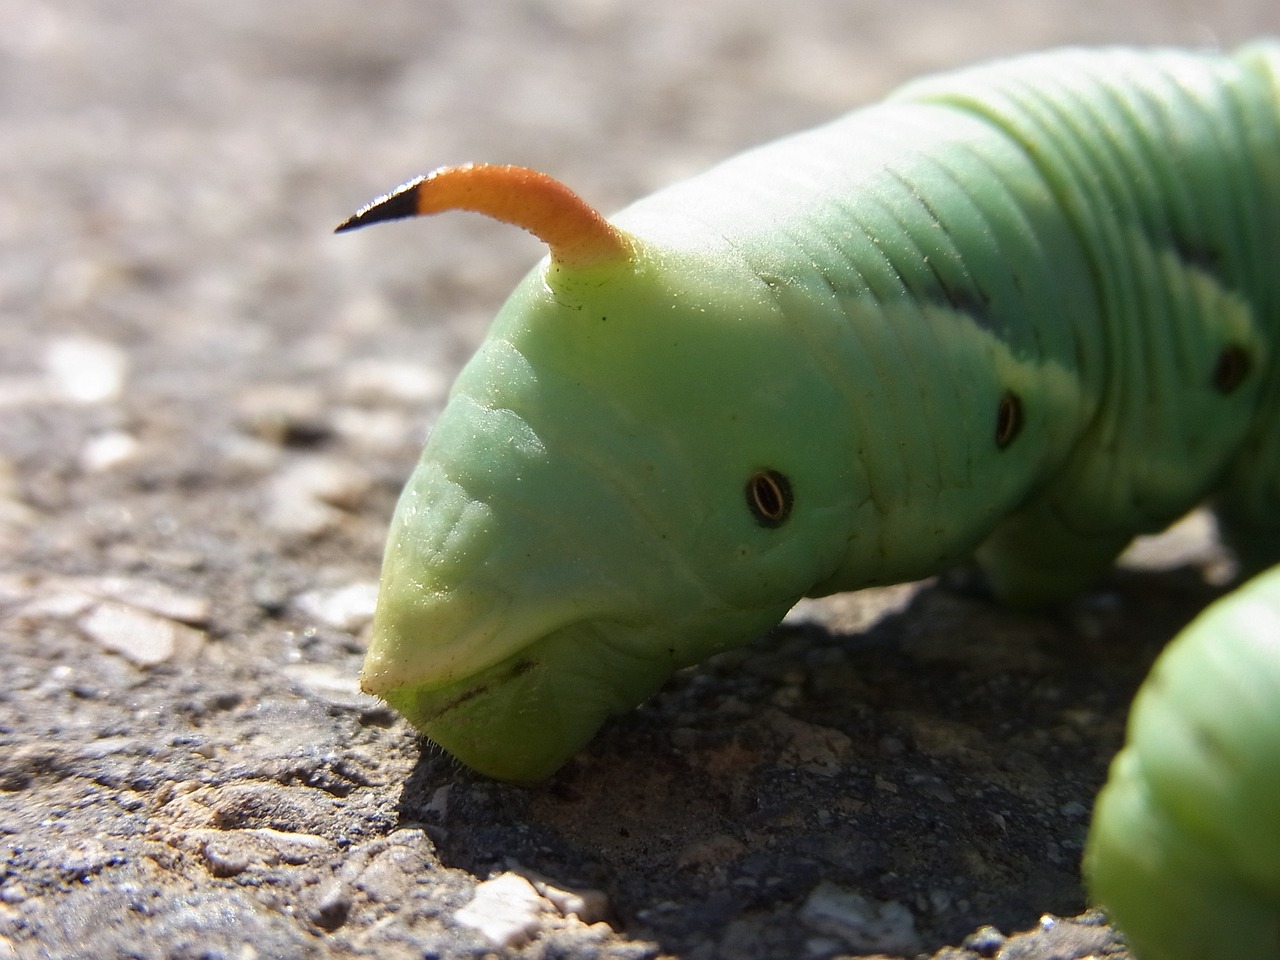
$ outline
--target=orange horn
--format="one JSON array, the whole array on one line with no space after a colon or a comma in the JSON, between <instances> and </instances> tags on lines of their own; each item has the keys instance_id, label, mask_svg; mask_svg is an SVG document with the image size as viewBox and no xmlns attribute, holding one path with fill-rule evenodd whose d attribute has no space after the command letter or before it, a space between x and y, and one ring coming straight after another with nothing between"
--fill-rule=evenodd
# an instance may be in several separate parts
<instances>
[{"instance_id":1,"label":"orange horn","mask_svg":"<svg viewBox=\"0 0 1280 960\"><path fill-rule=\"evenodd\" d=\"M627 237L565 185L542 173L518 166L469 164L442 168L411 181L366 206L336 228L340 232L382 221L459 209L469 210L524 228L548 245L553 262L566 267L583 268L632 258L632 249Z\"/></svg>"}]
</instances>

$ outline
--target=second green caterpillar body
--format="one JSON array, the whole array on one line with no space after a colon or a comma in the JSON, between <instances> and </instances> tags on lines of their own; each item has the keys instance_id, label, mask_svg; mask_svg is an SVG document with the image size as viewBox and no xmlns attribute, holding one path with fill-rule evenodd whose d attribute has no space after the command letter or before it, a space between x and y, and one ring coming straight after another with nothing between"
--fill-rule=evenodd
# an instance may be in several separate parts
<instances>
[{"instance_id":1,"label":"second green caterpillar body","mask_svg":"<svg viewBox=\"0 0 1280 960\"><path fill-rule=\"evenodd\" d=\"M1091 895L1111 912L1141 957L1162 960L1274 960L1280 957L1280 567L1275 567L1208 609L1163 652L1134 702L1126 747L1112 763L1109 780L1096 803L1084 861Z\"/></svg>"},{"instance_id":2,"label":"second green caterpillar body","mask_svg":"<svg viewBox=\"0 0 1280 960\"><path fill-rule=\"evenodd\" d=\"M459 380L396 510L363 683L469 766L502 779L530 783L548 775L591 737L606 717L637 705L676 669L759 635L801 597L926 576L973 557L1001 597L1031 603L1063 596L1095 579L1135 534L1160 528L1211 494L1229 539L1252 567L1280 560L1280 49L1260 44L1229 57L1178 52L1068 51L1013 60L912 84L885 103L737 157L605 220L555 181L516 167L452 167L412 183L363 210L344 226L462 207L530 228L552 251L513 294Z\"/></svg>"}]
</instances>

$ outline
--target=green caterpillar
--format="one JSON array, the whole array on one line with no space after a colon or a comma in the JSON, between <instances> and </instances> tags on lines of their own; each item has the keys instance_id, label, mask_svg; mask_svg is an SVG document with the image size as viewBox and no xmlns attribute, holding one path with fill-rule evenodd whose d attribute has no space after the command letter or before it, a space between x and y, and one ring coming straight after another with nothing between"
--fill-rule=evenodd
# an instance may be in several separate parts
<instances>
[{"instance_id":1,"label":"green caterpillar","mask_svg":"<svg viewBox=\"0 0 1280 960\"><path fill-rule=\"evenodd\" d=\"M1208 609L1163 652L1135 700L1129 722L1128 743L1112 764L1109 780L1097 799L1084 864L1091 895L1112 913L1140 957L1170 960L1274 960L1280 956L1280 567L1275 567Z\"/></svg>"},{"instance_id":2,"label":"green caterpillar","mask_svg":"<svg viewBox=\"0 0 1280 960\"><path fill-rule=\"evenodd\" d=\"M1182 52L1066 51L1019 58L911 84L884 103L739 156L605 219L555 180L518 167L447 167L379 199L338 228L450 209L471 209L529 229L551 249L510 298L458 381L396 509L362 684L465 763L500 780L540 781L588 741L603 721L650 696L674 670L758 636L800 598L929 575L972 558L1001 598L1031 604L1067 595L1098 576L1136 533L1159 529L1210 495L1228 539L1250 569L1280 560L1280 47L1261 43L1227 56ZM1215 753L1217 725L1172 740L1138 715L1095 826L1087 861L1100 898L1129 924L1112 876L1181 882L1142 865L1132 832L1112 822L1176 807L1211 758L1223 792L1252 775L1239 800L1270 859L1261 875L1216 861L1212 805L1186 824L1171 816L1143 835L1196 879L1226 874L1255 893L1267 947L1248 956L1280 957L1280 781L1275 623L1222 667L1223 677L1272 676L1270 704L1248 713L1230 691L1187 717L1211 716L1243 751ZM1256 603L1224 607L1176 648L1204 649ZM1205 652L1171 656L1157 677L1195 671ZM1184 955L1139 931L1153 958ZM1159 781L1144 772L1148 752L1162 757ZM1271 759L1249 767L1253 740ZM1253 591L1280 595L1276 574ZM1173 702L1156 691L1140 703Z\"/></svg>"}]
</instances>

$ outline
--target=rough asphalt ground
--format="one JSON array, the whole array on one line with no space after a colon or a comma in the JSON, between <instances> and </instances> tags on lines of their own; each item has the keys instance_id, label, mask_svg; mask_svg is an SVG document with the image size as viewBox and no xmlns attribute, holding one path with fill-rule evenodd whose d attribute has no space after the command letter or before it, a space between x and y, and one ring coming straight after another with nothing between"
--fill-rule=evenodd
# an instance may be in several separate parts
<instances>
[{"instance_id":1,"label":"rough asphalt ground","mask_svg":"<svg viewBox=\"0 0 1280 960\"><path fill-rule=\"evenodd\" d=\"M910 76L986 57L1070 42L1221 44L1280 29L1274 0L1056 3L1051 0L803 0L784 6L755 0L545 0L520 4L433 0L127 3L121 0L7 0L0 44L0 958L531 957L825 958L926 953L955 960L1082 957L1120 949L1097 917L1060 922L1085 908L1076 869L1092 796L1119 741L1126 702L1160 645L1213 594L1223 562L1202 525L1146 550L1147 569L1128 569L1053 615L1019 616L938 584L870 591L804 607L769 638L677 677L652 703L615 723L551 783L535 791L502 787L457 768L354 686L387 517L451 379L508 289L540 251L521 233L464 215L333 238L330 227L372 196L434 165L472 159L522 163L551 171L607 210L739 149L865 103Z\"/></svg>"}]
</instances>

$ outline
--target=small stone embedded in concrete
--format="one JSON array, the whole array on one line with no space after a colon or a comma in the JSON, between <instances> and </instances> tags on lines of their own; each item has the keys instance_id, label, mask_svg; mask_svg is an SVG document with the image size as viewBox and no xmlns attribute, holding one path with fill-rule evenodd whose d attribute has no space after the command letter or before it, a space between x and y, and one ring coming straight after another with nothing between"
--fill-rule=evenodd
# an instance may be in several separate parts
<instances>
[{"instance_id":1,"label":"small stone embedded in concrete","mask_svg":"<svg viewBox=\"0 0 1280 960\"><path fill-rule=\"evenodd\" d=\"M120 348L106 341L86 336L70 336L56 339L49 345L45 357L45 370L51 387L62 397L77 403L92 404L114 400L121 394L128 367L128 358Z\"/></svg>"},{"instance_id":2,"label":"small stone embedded in concrete","mask_svg":"<svg viewBox=\"0 0 1280 960\"><path fill-rule=\"evenodd\" d=\"M843 769L852 749L852 739L840 730L799 720L780 710L770 709L765 718L770 727L786 735L788 741L782 756L782 761L785 765L798 767L808 772L823 776L833 776Z\"/></svg>"},{"instance_id":3,"label":"small stone embedded in concrete","mask_svg":"<svg viewBox=\"0 0 1280 960\"><path fill-rule=\"evenodd\" d=\"M361 711L380 708L381 702L376 698L359 691L355 671L325 664L303 663L287 665L281 668L282 674L291 681L299 693L339 707Z\"/></svg>"},{"instance_id":4,"label":"small stone embedded in concrete","mask_svg":"<svg viewBox=\"0 0 1280 960\"><path fill-rule=\"evenodd\" d=\"M29 576L0 583L0 603L11 608L10 614L16 622L38 623L50 620L74 620L82 632L110 651L121 654L139 666L150 666L174 658L192 657L203 643L204 633L194 627L206 625L212 612L208 598L175 590L162 582L130 577L43 577Z\"/></svg>"},{"instance_id":5,"label":"small stone embedded in concrete","mask_svg":"<svg viewBox=\"0 0 1280 960\"><path fill-rule=\"evenodd\" d=\"M335 431L343 443L351 447L377 454L391 454L405 446L421 446L420 427L417 422L398 409L386 408L370 409L348 406L335 409L332 416Z\"/></svg>"},{"instance_id":6,"label":"small stone embedded in concrete","mask_svg":"<svg viewBox=\"0 0 1280 960\"><path fill-rule=\"evenodd\" d=\"M745 845L735 838L727 834L720 833L699 839L687 845L678 853L676 861L678 867L685 869L716 869L724 866L743 854L746 850Z\"/></svg>"},{"instance_id":7,"label":"small stone embedded in concrete","mask_svg":"<svg viewBox=\"0 0 1280 960\"><path fill-rule=\"evenodd\" d=\"M207 624L211 611L211 603L207 597L178 591L161 582L130 577L97 577L75 579L70 585L101 597L113 599L160 616L194 626Z\"/></svg>"},{"instance_id":8,"label":"small stone embedded in concrete","mask_svg":"<svg viewBox=\"0 0 1280 960\"><path fill-rule=\"evenodd\" d=\"M784 616L781 623L790 627L825 626L831 617L829 605L820 600L801 598Z\"/></svg>"},{"instance_id":9,"label":"small stone embedded in concrete","mask_svg":"<svg viewBox=\"0 0 1280 960\"><path fill-rule=\"evenodd\" d=\"M275 475L268 483L264 518L272 528L284 533L307 536L317 535L341 523L344 513L357 507L372 486L372 479L368 472L353 463L337 459L311 456L294 463Z\"/></svg>"},{"instance_id":10,"label":"small stone embedded in concrete","mask_svg":"<svg viewBox=\"0 0 1280 960\"><path fill-rule=\"evenodd\" d=\"M411 884L413 876L420 867L420 861L413 848L396 843L377 853L361 871L354 885L374 902L394 903L404 898L406 884Z\"/></svg>"},{"instance_id":11,"label":"small stone embedded in concrete","mask_svg":"<svg viewBox=\"0 0 1280 960\"><path fill-rule=\"evenodd\" d=\"M459 923L477 930L497 948L517 948L528 943L542 927L544 916L553 910L552 904L540 895L526 878L508 872L478 884L473 900L454 915Z\"/></svg>"},{"instance_id":12,"label":"small stone embedded in concrete","mask_svg":"<svg viewBox=\"0 0 1280 960\"><path fill-rule=\"evenodd\" d=\"M981 956L986 957L994 956L1007 940L1004 934L997 928L991 925L984 925L965 938L962 942L962 946L976 952Z\"/></svg>"},{"instance_id":13,"label":"small stone embedded in concrete","mask_svg":"<svg viewBox=\"0 0 1280 960\"><path fill-rule=\"evenodd\" d=\"M589 925L603 921L607 917L609 908L608 897L604 891L593 889L582 889L572 890L561 888L545 881L535 880L534 886L538 893L551 903L563 917L575 917L583 923Z\"/></svg>"},{"instance_id":14,"label":"small stone embedded in concrete","mask_svg":"<svg viewBox=\"0 0 1280 960\"><path fill-rule=\"evenodd\" d=\"M100 473L109 471L128 463L136 457L141 447L137 438L123 431L113 430L96 435L88 440L81 449L79 461L82 468L89 473Z\"/></svg>"},{"instance_id":15,"label":"small stone embedded in concrete","mask_svg":"<svg viewBox=\"0 0 1280 960\"><path fill-rule=\"evenodd\" d=\"M430 801L422 810L422 814L430 814L440 820L444 819L447 815L450 795L454 785L450 783L442 786L433 791Z\"/></svg>"},{"instance_id":16,"label":"small stone embedded in concrete","mask_svg":"<svg viewBox=\"0 0 1280 960\"><path fill-rule=\"evenodd\" d=\"M350 912L352 904L352 897L348 888L338 877L334 877L319 886L313 895L308 913L313 922L324 929L333 930L341 926L345 921Z\"/></svg>"},{"instance_id":17,"label":"small stone embedded in concrete","mask_svg":"<svg viewBox=\"0 0 1280 960\"><path fill-rule=\"evenodd\" d=\"M316 855L332 852L334 844L328 838L312 834L290 831L284 831L266 827L259 827L240 831L245 835L262 841L273 848L280 861L288 864L297 865L307 862Z\"/></svg>"},{"instance_id":18,"label":"small stone embedded in concrete","mask_svg":"<svg viewBox=\"0 0 1280 960\"><path fill-rule=\"evenodd\" d=\"M1217 539L1217 524L1211 511L1203 508L1193 511L1171 526L1156 534L1137 536L1116 561L1121 566L1152 571L1166 571L1187 567L1202 567L1212 559L1213 549Z\"/></svg>"},{"instance_id":19,"label":"small stone embedded in concrete","mask_svg":"<svg viewBox=\"0 0 1280 960\"><path fill-rule=\"evenodd\" d=\"M356 634L371 622L375 610L378 592L378 582L362 582L334 588L312 590L298 596L294 602L302 615L326 626Z\"/></svg>"},{"instance_id":20,"label":"small stone embedded in concrete","mask_svg":"<svg viewBox=\"0 0 1280 960\"><path fill-rule=\"evenodd\" d=\"M241 424L247 432L276 446L308 446L324 438L329 432L324 393L316 387L290 384L269 384L250 388L239 397L237 405Z\"/></svg>"},{"instance_id":21,"label":"small stone embedded in concrete","mask_svg":"<svg viewBox=\"0 0 1280 960\"><path fill-rule=\"evenodd\" d=\"M96 605L77 622L81 630L109 651L120 654L138 666L153 666L171 659L184 659L193 655L200 647L204 638L203 633L185 625L121 603L107 601Z\"/></svg>"},{"instance_id":22,"label":"small stone embedded in concrete","mask_svg":"<svg viewBox=\"0 0 1280 960\"><path fill-rule=\"evenodd\" d=\"M210 874L223 878L236 876L247 871L280 865L297 866L310 863L331 854L334 849L334 843L325 837L304 833L284 831L264 827L244 829L197 828L184 830L172 841L173 845L202 855Z\"/></svg>"},{"instance_id":23,"label":"small stone embedded in concrete","mask_svg":"<svg viewBox=\"0 0 1280 960\"><path fill-rule=\"evenodd\" d=\"M236 842L236 837L212 837L203 845L203 852L210 871L214 876L224 878L235 876L247 870L251 864L251 859L241 844Z\"/></svg>"},{"instance_id":24,"label":"small stone embedded in concrete","mask_svg":"<svg viewBox=\"0 0 1280 960\"><path fill-rule=\"evenodd\" d=\"M912 954L922 949L923 943L916 929L914 918L906 906L896 901L878 901L824 880L813 889L798 914L802 922L815 932L837 938L852 951Z\"/></svg>"},{"instance_id":25,"label":"small stone embedded in concrete","mask_svg":"<svg viewBox=\"0 0 1280 960\"><path fill-rule=\"evenodd\" d=\"M75 617L90 608L96 601L96 597L82 589L60 580L49 580L31 577L18 584L19 589L10 597L2 598L12 604L17 619L31 621Z\"/></svg>"},{"instance_id":26,"label":"small stone embedded in concrete","mask_svg":"<svg viewBox=\"0 0 1280 960\"><path fill-rule=\"evenodd\" d=\"M394 403L420 407L443 400L449 388L449 380L438 367L392 359L367 359L353 362L343 372L341 390L344 395L355 402L370 404Z\"/></svg>"},{"instance_id":27,"label":"small stone embedded in concrete","mask_svg":"<svg viewBox=\"0 0 1280 960\"><path fill-rule=\"evenodd\" d=\"M1047 914L1041 916L1037 928L1012 935L1002 944L997 955L1002 960L1031 960L1036 957L1078 957L1109 956L1116 953L1117 940L1115 932L1103 923L1090 923L1088 916L1076 919L1063 919Z\"/></svg>"}]
</instances>

